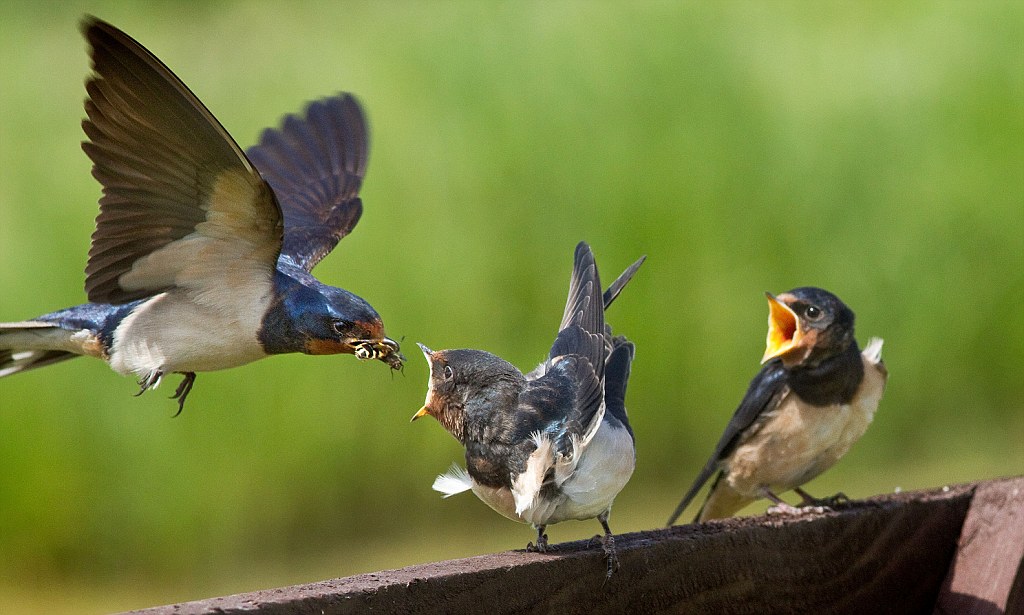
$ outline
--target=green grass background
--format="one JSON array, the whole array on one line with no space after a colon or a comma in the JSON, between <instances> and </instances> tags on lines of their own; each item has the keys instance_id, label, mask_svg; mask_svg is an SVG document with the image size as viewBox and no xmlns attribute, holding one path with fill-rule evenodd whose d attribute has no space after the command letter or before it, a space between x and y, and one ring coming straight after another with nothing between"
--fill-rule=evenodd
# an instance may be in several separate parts
<instances>
[{"instance_id":1,"label":"green grass background","mask_svg":"<svg viewBox=\"0 0 1024 615\"><path fill-rule=\"evenodd\" d=\"M403 337L410 362L403 376L347 357L278 356L240 369L201 375L183 415L173 420L172 384L135 399L136 385L94 360L82 359L0 381L0 612L102 612L212 596L525 546L533 530L501 518L469 494L443 501L429 485L462 451L433 421L407 422L425 395L427 371L414 346L486 348L527 369L547 353L561 314L575 242L589 240L607 282L642 253L650 258L607 317L639 346L628 401L638 443L638 470L617 501L611 524L616 533L658 527L701 466L756 369L763 349L767 309L762 293L813 283L837 292L857 313L859 338L883 336L891 383L871 430L840 464L807 487L815 494L844 490L851 498L1024 472L1024 13L1020 2L742 2L684 3L537 2L76 2L5 2L0 11L0 320L18 320L84 301L81 281L99 192L79 143L87 59L77 22L86 11L107 19L145 43L191 87L243 146L308 100L344 90L362 99L372 127L372 148L361 223L318 268L317 276L365 296L382 314L392 337ZM596 521L550 527L554 542L594 535Z\"/></svg>"}]
</instances>

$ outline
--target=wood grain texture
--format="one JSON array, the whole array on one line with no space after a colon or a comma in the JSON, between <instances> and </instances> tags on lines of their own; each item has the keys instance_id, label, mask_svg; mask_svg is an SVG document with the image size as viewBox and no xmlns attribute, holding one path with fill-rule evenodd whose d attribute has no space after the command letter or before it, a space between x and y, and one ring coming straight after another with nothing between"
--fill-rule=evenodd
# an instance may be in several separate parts
<instances>
[{"instance_id":1,"label":"wood grain texture","mask_svg":"<svg viewBox=\"0 0 1024 615\"><path fill-rule=\"evenodd\" d=\"M992 615L1006 613L1024 613L1024 476L1002 481L978 484L962 529L956 556L950 567L936 606L935 615Z\"/></svg>"},{"instance_id":2,"label":"wood grain texture","mask_svg":"<svg viewBox=\"0 0 1024 615\"><path fill-rule=\"evenodd\" d=\"M484 612L499 614L546 612L569 613L931 613L953 557L976 485L970 484L933 490L880 496L825 512L726 520L616 536L621 567L606 584L600 544L581 541L557 545L556 553L540 554L515 551L422 565L296 586L141 610L144 615L227 613L359 613L363 612L432 613ZM1004 489L1007 481L994 481L992 489Z\"/></svg>"}]
</instances>

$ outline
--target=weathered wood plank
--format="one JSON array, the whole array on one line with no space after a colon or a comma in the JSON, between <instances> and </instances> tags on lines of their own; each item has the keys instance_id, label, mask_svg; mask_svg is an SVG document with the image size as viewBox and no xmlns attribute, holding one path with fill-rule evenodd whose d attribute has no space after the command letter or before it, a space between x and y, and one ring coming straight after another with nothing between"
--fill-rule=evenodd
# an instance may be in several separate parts
<instances>
[{"instance_id":1,"label":"weathered wood plank","mask_svg":"<svg viewBox=\"0 0 1024 615\"><path fill-rule=\"evenodd\" d=\"M582 541L558 545L558 553L545 555L515 551L416 566L285 588L250 593L136 611L146 615L229 613L350 613L372 611L408 613L460 612L519 613L544 612L575 613L665 612L722 613L814 612L821 613L930 613L953 557L975 485L964 485L936 490L879 496L826 513L737 519L617 536L621 569L605 584L601 547Z\"/></svg>"},{"instance_id":2,"label":"weathered wood plank","mask_svg":"<svg viewBox=\"0 0 1024 615\"><path fill-rule=\"evenodd\" d=\"M939 596L935 612L938 615L989 615L1005 613L1024 614L1024 477L978 484L962 529L957 552Z\"/></svg>"}]
</instances>

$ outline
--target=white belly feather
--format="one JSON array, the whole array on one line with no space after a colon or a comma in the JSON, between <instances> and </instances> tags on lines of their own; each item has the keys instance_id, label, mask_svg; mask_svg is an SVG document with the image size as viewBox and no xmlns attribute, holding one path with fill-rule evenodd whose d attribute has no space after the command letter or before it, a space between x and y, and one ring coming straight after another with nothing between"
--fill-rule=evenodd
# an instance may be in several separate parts
<instances>
[{"instance_id":1,"label":"white belly feather","mask_svg":"<svg viewBox=\"0 0 1024 615\"><path fill-rule=\"evenodd\" d=\"M538 526L571 520L593 519L610 508L614 499L628 481L635 467L635 454L632 439L626 429L602 422L592 439L582 451L572 473L553 497L545 497L539 492L544 475L555 462L553 448L540 446L531 458L526 473L514 479L518 487L528 484L532 486L529 494L507 488L488 487L475 482L460 467L438 478L433 485L435 489L449 495L470 489L484 502L498 513L513 520ZM522 510L517 514L517 504ZM534 472L538 476L526 476Z\"/></svg>"},{"instance_id":2,"label":"white belly feather","mask_svg":"<svg viewBox=\"0 0 1024 615\"><path fill-rule=\"evenodd\" d=\"M110 356L110 366L121 374L133 373L141 376L157 370L168 373L210 371L235 367L267 356L256 336L269 301L269 285L263 292L249 292L219 306L196 302L190 299L185 290L177 289L157 295L143 304L121 322L114 333ZM225 309L222 305L232 305L233 310Z\"/></svg>"}]
</instances>

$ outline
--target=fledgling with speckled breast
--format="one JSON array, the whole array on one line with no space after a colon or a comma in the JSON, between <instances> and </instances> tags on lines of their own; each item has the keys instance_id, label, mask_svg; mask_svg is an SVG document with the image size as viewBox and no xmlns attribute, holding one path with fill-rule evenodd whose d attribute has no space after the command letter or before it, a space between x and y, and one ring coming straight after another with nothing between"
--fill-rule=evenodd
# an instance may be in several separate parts
<instances>
[{"instance_id":1,"label":"fledgling with speckled breast","mask_svg":"<svg viewBox=\"0 0 1024 615\"><path fill-rule=\"evenodd\" d=\"M634 441L624 402L635 346L623 336L612 336L603 314L645 259L637 260L602 293L598 270L590 247L582 241L576 248L568 299L555 341L546 360L527 374L495 355L478 349L432 350L420 344L431 370L425 406L412 418L431 415L466 448L466 470L456 465L432 485L446 497L469 490L504 517L533 525L537 530L537 545L526 547L543 552L548 548L545 526L562 521L597 518L604 531L602 541L609 576L618 565L608 518L613 500L629 480L635 465Z\"/></svg>"},{"instance_id":2,"label":"fledgling with speckled breast","mask_svg":"<svg viewBox=\"0 0 1024 615\"><path fill-rule=\"evenodd\" d=\"M756 499L769 498L781 512L798 512L779 498L779 494L793 489L802 498L802 505L834 504L842 495L816 500L800 487L835 464L866 431L878 407L887 379L887 371L881 359L882 339L872 338L862 352L854 336L854 312L835 295L817 287L801 287L776 296L766 293L770 309L766 351L762 359L763 367L753 379L712 455L667 522L672 525L708 479L718 471L707 498L696 518L698 522L731 516Z\"/></svg>"}]
</instances>

